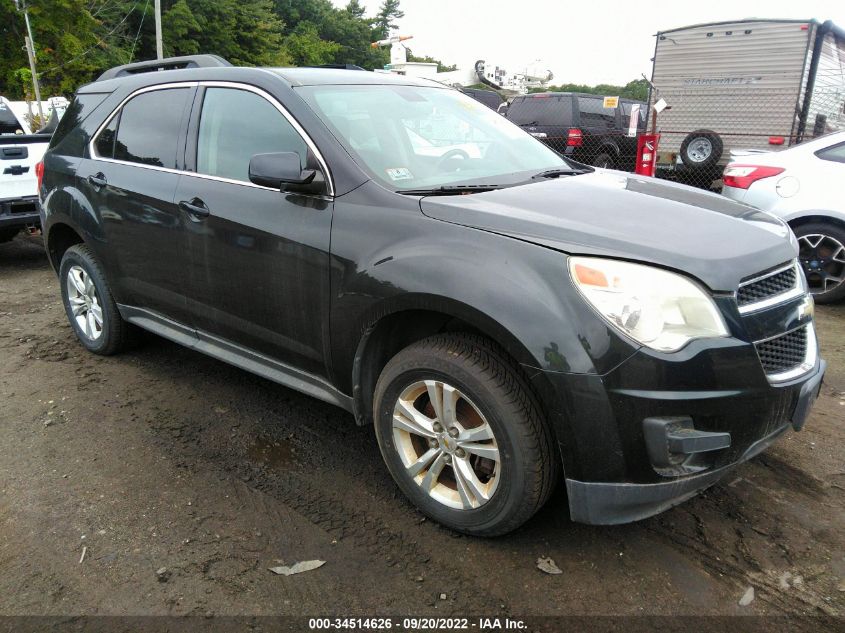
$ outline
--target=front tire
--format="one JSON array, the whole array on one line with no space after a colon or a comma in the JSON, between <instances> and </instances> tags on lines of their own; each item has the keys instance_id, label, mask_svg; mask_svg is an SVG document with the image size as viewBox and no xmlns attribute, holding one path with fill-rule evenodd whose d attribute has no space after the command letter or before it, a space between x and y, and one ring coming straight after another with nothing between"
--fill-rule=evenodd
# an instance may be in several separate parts
<instances>
[{"instance_id":1,"label":"front tire","mask_svg":"<svg viewBox=\"0 0 845 633\"><path fill-rule=\"evenodd\" d=\"M794 232L798 240L799 248L799 257L811 292L815 301L820 304L832 303L845 298L845 229L831 223L821 222L810 222L795 227Z\"/></svg>"},{"instance_id":2,"label":"front tire","mask_svg":"<svg viewBox=\"0 0 845 633\"><path fill-rule=\"evenodd\" d=\"M68 248L61 260L59 275L63 303L70 323L78 339L84 347L93 353L101 355L113 355L128 347L132 325L122 319L98 261L88 247L80 243Z\"/></svg>"},{"instance_id":3,"label":"front tire","mask_svg":"<svg viewBox=\"0 0 845 633\"><path fill-rule=\"evenodd\" d=\"M405 348L387 363L376 385L374 403L376 435L385 464L402 492L427 516L459 532L482 536L496 536L512 531L531 517L546 501L556 482L558 461L554 451L552 437L525 382L514 367L488 341L478 336L452 334L430 337Z\"/></svg>"}]
</instances>

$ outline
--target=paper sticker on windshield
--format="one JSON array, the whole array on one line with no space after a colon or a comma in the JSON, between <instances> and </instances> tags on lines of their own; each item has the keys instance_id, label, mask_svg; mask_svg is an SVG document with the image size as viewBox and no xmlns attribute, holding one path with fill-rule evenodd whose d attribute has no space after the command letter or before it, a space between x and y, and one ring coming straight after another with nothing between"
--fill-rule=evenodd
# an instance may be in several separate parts
<instances>
[{"instance_id":1,"label":"paper sticker on windshield","mask_svg":"<svg viewBox=\"0 0 845 633\"><path fill-rule=\"evenodd\" d=\"M388 168L385 170L390 179L394 181L412 179L413 177L409 169L402 167L398 168Z\"/></svg>"}]
</instances>

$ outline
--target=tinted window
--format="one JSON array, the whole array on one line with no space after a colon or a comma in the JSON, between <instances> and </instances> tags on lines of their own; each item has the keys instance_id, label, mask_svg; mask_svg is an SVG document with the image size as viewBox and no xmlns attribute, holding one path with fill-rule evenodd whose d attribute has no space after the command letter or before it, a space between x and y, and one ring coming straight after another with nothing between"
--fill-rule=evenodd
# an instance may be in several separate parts
<instances>
[{"instance_id":1,"label":"tinted window","mask_svg":"<svg viewBox=\"0 0 845 633\"><path fill-rule=\"evenodd\" d=\"M836 145L817 151L815 155L824 160L845 163L845 143Z\"/></svg>"},{"instance_id":2,"label":"tinted window","mask_svg":"<svg viewBox=\"0 0 845 633\"><path fill-rule=\"evenodd\" d=\"M578 100L580 112L580 125L587 128L594 127L607 129L615 127L616 108L604 108L603 103L603 98L599 97L595 98L591 97L579 97Z\"/></svg>"},{"instance_id":3,"label":"tinted window","mask_svg":"<svg viewBox=\"0 0 845 633\"><path fill-rule=\"evenodd\" d=\"M113 158L116 132L120 116L119 112L99 134L95 142L96 153L99 157L106 158Z\"/></svg>"},{"instance_id":4,"label":"tinted window","mask_svg":"<svg viewBox=\"0 0 845 633\"><path fill-rule=\"evenodd\" d=\"M22 127L18 121L17 118L10 108L4 103L0 102L0 134L14 134L22 132Z\"/></svg>"},{"instance_id":5,"label":"tinted window","mask_svg":"<svg viewBox=\"0 0 845 633\"><path fill-rule=\"evenodd\" d=\"M513 100L507 112L506 118L519 125L560 126L570 127L572 115L572 98L567 94L566 96L544 96L518 97Z\"/></svg>"},{"instance_id":6,"label":"tinted window","mask_svg":"<svg viewBox=\"0 0 845 633\"><path fill-rule=\"evenodd\" d=\"M307 146L302 138L276 107L259 95L244 90L225 88L208 88L205 94L199 128L197 152L197 171L200 173L249 182L248 171L250 159L255 154L278 152L295 152L300 155L301 163L305 162Z\"/></svg>"},{"instance_id":7,"label":"tinted window","mask_svg":"<svg viewBox=\"0 0 845 633\"><path fill-rule=\"evenodd\" d=\"M69 132L75 128L99 105L103 102L109 93L87 93L76 96L60 120L50 142L50 148L55 147L66 137Z\"/></svg>"},{"instance_id":8,"label":"tinted window","mask_svg":"<svg viewBox=\"0 0 845 633\"><path fill-rule=\"evenodd\" d=\"M141 94L133 98L122 107L113 158L143 164L175 168L181 118L190 92L188 88L158 90Z\"/></svg>"},{"instance_id":9,"label":"tinted window","mask_svg":"<svg viewBox=\"0 0 845 633\"><path fill-rule=\"evenodd\" d=\"M623 113L622 127L627 128L629 124L631 112L634 105L639 105L638 124L639 128L646 128L647 107L644 103L640 104L635 104L631 102L621 102Z\"/></svg>"}]
</instances>

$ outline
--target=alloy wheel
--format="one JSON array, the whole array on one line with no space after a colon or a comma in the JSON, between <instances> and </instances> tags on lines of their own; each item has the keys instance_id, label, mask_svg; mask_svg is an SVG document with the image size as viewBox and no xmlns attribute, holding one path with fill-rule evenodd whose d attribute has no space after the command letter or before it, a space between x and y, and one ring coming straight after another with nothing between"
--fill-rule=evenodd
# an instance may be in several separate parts
<instances>
[{"instance_id":1,"label":"alloy wheel","mask_svg":"<svg viewBox=\"0 0 845 633\"><path fill-rule=\"evenodd\" d=\"M458 389L442 381L426 380L416 382L405 388L395 403L392 422L394 445L410 478L431 498L451 508L468 510L480 507L489 501L495 492L500 479L501 457L493 430L477 406Z\"/></svg>"},{"instance_id":2,"label":"alloy wheel","mask_svg":"<svg viewBox=\"0 0 845 633\"><path fill-rule=\"evenodd\" d=\"M816 294L826 293L833 290L845 282L845 246L838 240L831 236L822 234L809 234L798 237L799 249L799 255L811 293Z\"/></svg>"},{"instance_id":3,"label":"alloy wheel","mask_svg":"<svg viewBox=\"0 0 845 633\"><path fill-rule=\"evenodd\" d=\"M73 265L68 270L66 281L68 300L73 318L81 332L91 341L97 341L103 334L103 312L95 286L91 277L81 266Z\"/></svg>"}]
</instances>

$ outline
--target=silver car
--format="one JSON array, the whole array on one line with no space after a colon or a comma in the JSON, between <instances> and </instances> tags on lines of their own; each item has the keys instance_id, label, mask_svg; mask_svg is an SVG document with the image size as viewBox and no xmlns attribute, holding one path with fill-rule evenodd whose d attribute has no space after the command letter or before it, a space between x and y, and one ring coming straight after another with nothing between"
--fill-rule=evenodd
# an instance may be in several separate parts
<instances>
[{"instance_id":1,"label":"silver car","mask_svg":"<svg viewBox=\"0 0 845 633\"><path fill-rule=\"evenodd\" d=\"M845 298L845 132L837 132L778 152L734 151L723 175L723 195L769 212L788 222L798 239L800 247L799 257L812 292L818 303L829 303Z\"/></svg>"}]
</instances>

